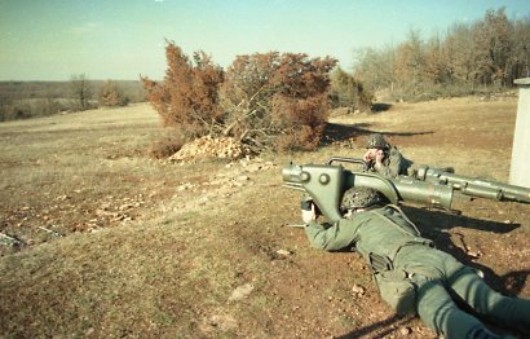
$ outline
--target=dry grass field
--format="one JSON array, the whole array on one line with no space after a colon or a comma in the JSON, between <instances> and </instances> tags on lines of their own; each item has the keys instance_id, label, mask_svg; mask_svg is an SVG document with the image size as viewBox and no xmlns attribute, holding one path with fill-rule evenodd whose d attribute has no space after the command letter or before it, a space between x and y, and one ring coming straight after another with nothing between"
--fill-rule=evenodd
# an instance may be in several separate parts
<instances>
[{"instance_id":1,"label":"dry grass field","mask_svg":"<svg viewBox=\"0 0 530 339\"><path fill-rule=\"evenodd\" d=\"M365 262L356 253L328 253L311 248L302 230L287 225L300 223L298 205L299 193L282 188L281 168L291 160L296 163L322 163L331 156L362 156L361 140L372 131L384 132L403 153L417 163L455 167L457 173L506 181L508 177L517 101L514 96L487 101L465 98L413 104L400 103L381 113L335 116L328 132L328 143L317 152L282 155L264 154L260 158L234 162L210 160L181 164L151 159L148 152L152 143L167 133L160 128L157 114L146 104L0 124L0 210L0 234L9 236L0 247L0 337L13 338L55 337L60 338L235 338L436 338L418 319L397 319L379 298ZM428 238L466 263L483 270L488 283L505 294L530 298L530 205L476 199L458 201L461 216L409 206L403 207ZM18 246L8 245L8 239L16 239Z\"/></svg>"}]
</instances>

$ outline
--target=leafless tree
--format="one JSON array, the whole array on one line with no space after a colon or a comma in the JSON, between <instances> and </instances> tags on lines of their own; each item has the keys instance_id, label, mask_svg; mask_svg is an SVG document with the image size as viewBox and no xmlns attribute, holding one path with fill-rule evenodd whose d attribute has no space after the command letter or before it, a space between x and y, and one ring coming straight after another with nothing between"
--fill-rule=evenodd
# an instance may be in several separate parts
<instances>
[{"instance_id":1,"label":"leafless tree","mask_svg":"<svg viewBox=\"0 0 530 339\"><path fill-rule=\"evenodd\" d=\"M74 99L76 103L73 107L77 110L85 110L89 108L90 104L89 100L90 100L92 95L92 91L91 86L87 77L85 74L73 74L70 79L70 88Z\"/></svg>"}]
</instances>

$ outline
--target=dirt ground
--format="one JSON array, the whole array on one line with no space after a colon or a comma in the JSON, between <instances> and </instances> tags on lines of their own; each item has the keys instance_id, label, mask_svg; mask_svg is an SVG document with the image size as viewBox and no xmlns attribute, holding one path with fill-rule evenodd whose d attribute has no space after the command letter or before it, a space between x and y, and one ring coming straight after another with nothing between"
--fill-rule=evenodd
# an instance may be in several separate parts
<instances>
[{"instance_id":1,"label":"dirt ground","mask_svg":"<svg viewBox=\"0 0 530 339\"><path fill-rule=\"evenodd\" d=\"M463 98L413 104L397 103L376 114L334 115L327 130L326 144L316 152L285 155L264 154L259 158L232 162L217 160L185 164L151 160L146 153L149 143L160 136L156 116L148 105L108 112L89 112L78 116L0 125L0 140L4 149L1 164L3 172L1 218L0 232L22 242L22 246L0 245L0 337L73 337L294 338L433 338L437 337L416 318L397 318L380 299L365 262L355 253L328 253L311 248L302 230L289 226L300 223L298 205L299 193L282 187L281 168L288 163L322 163L331 156L362 156L362 142L370 132L381 132L409 158L422 165L453 166L458 174L508 181L517 98L510 96L491 99ZM485 272L485 281L504 294L530 298L530 205L481 199L456 199L453 205L460 215L405 204L405 211L427 237L460 260ZM60 138L76 141L75 151L59 143ZM79 118L79 125L62 129L61 124ZM126 116L131 117L128 123L115 123ZM509 330L492 326L493 330L504 333Z\"/></svg>"}]
</instances>

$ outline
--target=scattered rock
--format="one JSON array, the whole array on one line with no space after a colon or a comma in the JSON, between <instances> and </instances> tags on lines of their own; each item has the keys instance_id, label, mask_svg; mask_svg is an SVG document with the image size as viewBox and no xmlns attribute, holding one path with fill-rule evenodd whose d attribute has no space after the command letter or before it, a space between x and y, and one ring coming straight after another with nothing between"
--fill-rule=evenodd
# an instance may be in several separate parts
<instances>
[{"instance_id":1,"label":"scattered rock","mask_svg":"<svg viewBox=\"0 0 530 339\"><path fill-rule=\"evenodd\" d=\"M187 190L194 188L194 185L188 182L178 186L175 190L179 192Z\"/></svg>"},{"instance_id":2,"label":"scattered rock","mask_svg":"<svg viewBox=\"0 0 530 339\"><path fill-rule=\"evenodd\" d=\"M186 144L177 152L169 158L170 161L175 162L192 162L199 159L212 158L217 158L235 160L243 158L250 155L251 153L250 149L236 139L231 137L224 137L214 138L210 136L206 136L194 140Z\"/></svg>"},{"instance_id":3,"label":"scattered rock","mask_svg":"<svg viewBox=\"0 0 530 339\"><path fill-rule=\"evenodd\" d=\"M366 291L365 288L359 285L356 284L352 286L352 291L355 297L356 296L360 296L364 295Z\"/></svg>"},{"instance_id":4,"label":"scattered rock","mask_svg":"<svg viewBox=\"0 0 530 339\"><path fill-rule=\"evenodd\" d=\"M287 250L280 249L276 251L277 254L283 256L290 256L292 253L291 252Z\"/></svg>"},{"instance_id":5,"label":"scattered rock","mask_svg":"<svg viewBox=\"0 0 530 339\"><path fill-rule=\"evenodd\" d=\"M399 333L403 336L406 336L412 333L412 329L409 327L402 327L399 329Z\"/></svg>"},{"instance_id":6,"label":"scattered rock","mask_svg":"<svg viewBox=\"0 0 530 339\"><path fill-rule=\"evenodd\" d=\"M228 300L231 301L238 301L243 299L249 295L254 289L254 285L249 283L243 285L236 288L232 293Z\"/></svg>"},{"instance_id":7,"label":"scattered rock","mask_svg":"<svg viewBox=\"0 0 530 339\"><path fill-rule=\"evenodd\" d=\"M199 199L198 204L202 206L203 205L209 202L210 198L207 196L203 196Z\"/></svg>"},{"instance_id":8,"label":"scattered rock","mask_svg":"<svg viewBox=\"0 0 530 339\"><path fill-rule=\"evenodd\" d=\"M204 318L200 327L201 331L206 332L204 333L209 333L213 331L219 330L223 332L233 331L238 328L238 324L236 319L230 315L222 314L217 314L206 318Z\"/></svg>"},{"instance_id":9,"label":"scattered rock","mask_svg":"<svg viewBox=\"0 0 530 339\"><path fill-rule=\"evenodd\" d=\"M215 315L210 318L210 325L220 328L223 331L228 331L237 328L237 321L232 316L226 315Z\"/></svg>"},{"instance_id":10,"label":"scattered rock","mask_svg":"<svg viewBox=\"0 0 530 339\"><path fill-rule=\"evenodd\" d=\"M250 177L246 175L241 175L237 177L236 176L235 180L240 182L249 181L250 179Z\"/></svg>"}]
</instances>

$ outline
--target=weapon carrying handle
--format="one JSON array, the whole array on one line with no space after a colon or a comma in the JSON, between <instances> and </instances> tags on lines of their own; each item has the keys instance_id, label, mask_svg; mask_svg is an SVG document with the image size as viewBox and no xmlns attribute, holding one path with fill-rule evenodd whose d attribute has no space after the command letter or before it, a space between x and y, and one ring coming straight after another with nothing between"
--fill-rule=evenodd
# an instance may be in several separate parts
<instances>
[{"instance_id":1,"label":"weapon carrying handle","mask_svg":"<svg viewBox=\"0 0 530 339\"><path fill-rule=\"evenodd\" d=\"M334 162L339 162L348 163L359 164L363 166L363 170L365 171L369 168L369 164L362 159L358 158L340 157L331 157L326 161L325 165L330 165Z\"/></svg>"}]
</instances>

